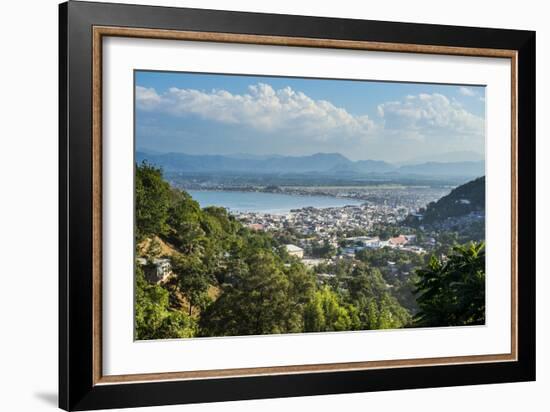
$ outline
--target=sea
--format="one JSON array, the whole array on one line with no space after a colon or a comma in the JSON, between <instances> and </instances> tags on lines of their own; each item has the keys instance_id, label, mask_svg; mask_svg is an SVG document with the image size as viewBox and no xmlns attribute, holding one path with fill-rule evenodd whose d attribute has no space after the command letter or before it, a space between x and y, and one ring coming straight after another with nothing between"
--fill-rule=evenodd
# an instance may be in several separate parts
<instances>
[{"instance_id":1,"label":"sea","mask_svg":"<svg viewBox=\"0 0 550 412\"><path fill-rule=\"evenodd\" d=\"M289 194L259 192L237 191L199 190L188 190L187 192L199 203L201 207L216 206L227 208L231 212L249 212L284 215L289 213L291 209L298 209L308 207L320 208L341 207L349 205L359 205L364 202L359 200L326 196Z\"/></svg>"}]
</instances>

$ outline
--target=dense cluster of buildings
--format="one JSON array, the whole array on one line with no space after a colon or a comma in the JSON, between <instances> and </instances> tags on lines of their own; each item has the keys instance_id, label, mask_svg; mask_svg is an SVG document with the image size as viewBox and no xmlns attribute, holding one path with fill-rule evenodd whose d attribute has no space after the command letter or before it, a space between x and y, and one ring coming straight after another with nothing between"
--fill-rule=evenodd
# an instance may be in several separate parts
<instances>
[{"instance_id":1,"label":"dense cluster of buildings","mask_svg":"<svg viewBox=\"0 0 550 412\"><path fill-rule=\"evenodd\" d=\"M413 211L426 204L443 196L449 192L450 187L433 187L423 186L409 187L394 185L385 186L361 187L287 187L279 188L279 193L305 195L328 196L359 200L369 203L395 208L403 207Z\"/></svg>"},{"instance_id":2,"label":"dense cluster of buildings","mask_svg":"<svg viewBox=\"0 0 550 412\"><path fill-rule=\"evenodd\" d=\"M401 234L383 241L377 236L372 237L362 236L345 238L343 242L347 245L342 250L342 254L352 256L357 252L366 249L378 249L386 247L419 254L425 253L425 249L415 244L416 242L416 235L405 235Z\"/></svg>"},{"instance_id":3,"label":"dense cluster of buildings","mask_svg":"<svg viewBox=\"0 0 550 412\"><path fill-rule=\"evenodd\" d=\"M293 210L286 215L245 212L235 213L236 217L244 224L255 230L269 230L278 231L291 228L296 232L304 236L314 235L321 240L330 240L336 232L352 231L355 229L368 230L379 224L390 224L395 223L407 216L410 210L404 207L396 207L366 203L359 206L349 206L319 209L311 207Z\"/></svg>"},{"instance_id":4,"label":"dense cluster of buildings","mask_svg":"<svg viewBox=\"0 0 550 412\"><path fill-rule=\"evenodd\" d=\"M359 205L319 209L311 207L293 210L286 214L270 214L251 212L234 213L236 217L244 224L253 230L272 231L277 232L291 229L295 233L299 235L296 244L286 245L287 252L291 255L299 258L308 266L314 266L323 261L307 255L308 246L314 243L331 245L337 252L337 258L351 258L359 251L366 249L378 249L387 247L413 253L421 254L425 252L424 248L416 244L416 236L412 234L404 234L384 240L376 236L366 236L344 237L346 233L356 231L367 232L379 225L398 223L415 210L399 205L376 204L369 202Z\"/></svg>"},{"instance_id":5,"label":"dense cluster of buildings","mask_svg":"<svg viewBox=\"0 0 550 412\"><path fill-rule=\"evenodd\" d=\"M349 237L345 238L338 243L332 245L337 248L339 244L344 246L338 248L338 256L341 257L354 257L357 252L367 249L379 249L387 247L393 249L397 249L401 251L422 254L426 252L424 248L416 244L416 235L405 235L401 234L383 241L377 236L363 236ZM305 248L310 239L300 239L297 243L303 247L292 244L285 245L286 250L289 255L297 257L307 266L314 266L325 261L324 259L317 259L305 256Z\"/></svg>"},{"instance_id":6,"label":"dense cluster of buildings","mask_svg":"<svg viewBox=\"0 0 550 412\"><path fill-rule=\"evenodd\" d=\"M422 254L426 252L425 248L417 244L416 234L401 234L384 240L377 236L361 236L345 237L345 234L358 229L363 232L367 232L377 225L397 223L405 218L412 211L406 207L381 204L373 204L369 202L359 206L349 206L318 209L310 207L294 210L284 215L256 213L236 213L236 217L244 224L254 230L261 230L278 232L290 229L299 235L293 244L284 245L288 254L297 258L308 267L314 267L320 264L334 262L340 259L353 259L356 253L365 249L373 249L389 248L411 253ZM337 254L330 259L313 258L307 252L312 244L327 244L334 248ZM422 245L429 244L431 238ZM391 262L387 262L389 266L391 270Z\"/></svg>"},{"instance_id":7,"label":"dense cluster of buildings","mask_svg":"<svg viewBox=\"0 0 550 412\"><path fill-rule=\"evenodd\" d=\"M455 227L466 227L471 225L475 223L485 223L485 211L473 211L465 215L453 217L449 217L442 221L438 222L435 226L439 230L451 230ZM418 226L422 229L424 229L423 225ZM421 223L422 221L420 218L419 220Z\"/></svg>"}]
</instances>

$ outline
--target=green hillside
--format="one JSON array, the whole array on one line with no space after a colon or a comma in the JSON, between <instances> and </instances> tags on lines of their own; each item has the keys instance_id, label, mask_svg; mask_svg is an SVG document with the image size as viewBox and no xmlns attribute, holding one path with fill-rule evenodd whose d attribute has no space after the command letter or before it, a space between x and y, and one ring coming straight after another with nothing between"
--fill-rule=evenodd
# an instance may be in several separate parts
<instances>
[{"instance_id":1,"label":"green hillside","mask_svg":"<svg viewBox=\"0 0 550 412\"><path fill-rule=\"evenodd\" d=\"M443 197L436 202L429 203L423 215L422 224L434 224L441 223L449 218L465 216L473 212L483 212L485 209L485 175L458 187L452 190L448 195Z\"/></svg>"}]
</instances>

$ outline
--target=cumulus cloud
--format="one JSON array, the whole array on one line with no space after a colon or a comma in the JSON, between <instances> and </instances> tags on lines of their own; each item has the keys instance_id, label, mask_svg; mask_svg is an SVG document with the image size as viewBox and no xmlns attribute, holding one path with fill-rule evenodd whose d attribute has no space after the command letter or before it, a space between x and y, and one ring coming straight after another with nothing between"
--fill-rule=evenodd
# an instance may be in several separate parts
<instances>
[{"instance_id":1,"label":"cumulus cloud","mask_svg":"<svg viewBox=\"0 0 550 412\"><path fill-rule=\"evenodd\" d=\"M471 97L476 95L476 92L470 88L466 87L460 87L459 90L459 92L461 95Z\"/></svg>"},{"instance_id":2,"label":"cumulus cloud","mask_svg":"<svg viewBox=\"0 0 550 412\"><path fill-rule=\"evenodd\" d=\"M135 92L136 102L139 108L147 110L152 109L158 106L161 102L161 97L159 96L154 88L148 88L137 86Z\"/></svg>"},{"instance_id":3,"label":"cumulus cloud","mask_svg":"<svg viewBox=\"0 0 550 412\"><path fill-rule=\"evenodd\" d=\"M302 92L296 91L289 87L276 90L267 84L260 83L248 86L248 93L234 94L224 90L213 90L208 92L192 89L171 88L160 94L153 88L136 87L136 104L139 109L147 111L160 111L177 116L195 115L205 119L227 124L243 125L264 132L291 130L295 133L311 135L321 139L337 135L341 137L367 137L376 128L374 123L367 115L355 116L325 100L314 100Z\"/></svg>"},{"instance_id":4,"label":"cumulus cloud","mask_svg":"<svg viewBox=\"0 0 550 412\"><path fill-rule=\"evenodd\" d=\"M279 137L291 138L296 140L303 139L302 143L339 145L341 139L355 139L358 148L363 140L385 142L385 138L422 140L431 139L431 143L441 142L445 139L468 139L473 142L484 136L484 118L470 112L459 102L440 93L408 95L399 100L381 103L377 107L377 116L355 115L329 101L313 99L302 92L288 87L276 89L267 84L260 83L249 86L247 92L240 94L218 89L208 91L172 87L161 94L153 88L136 86L136 107L144 111L165 113L175 117L194 116L221 124L241 126L246 129L259 131L258 135L277 132Z\"/></svg>"},{"instance_id":5,"label":"cumulus cloud","mask_svg":"<svg viewBox=\"0 0 550 412\"><path fill-rule=\"evenodd\" d=\"M438 93L431 94L420 94L416 96L410 95L399 101L393 101L380 104L377 108L379 117L383 123L383 127L387 131L398 132L401 136L422 139L431 135L445 137L468 136L475 135L482 136L484 132L484 119L469 112L458 102Z\"/></svg>"}]
</instances>

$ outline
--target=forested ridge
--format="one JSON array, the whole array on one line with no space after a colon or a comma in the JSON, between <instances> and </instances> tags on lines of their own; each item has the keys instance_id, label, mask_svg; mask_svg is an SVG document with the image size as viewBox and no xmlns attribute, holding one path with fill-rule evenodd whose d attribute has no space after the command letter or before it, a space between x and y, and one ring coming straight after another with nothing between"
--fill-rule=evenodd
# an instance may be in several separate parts
<instances>
[{"instance_id":1,"label":"forested ridge","mask_svg":"<svg viewBox=\"0 0 550 412\"><path fill-rule=\"evenodd\" d=\"M136 165L136 256L142 260L136 264L135 325L137 339L179 338L207 336L223 336L400 328L405 327L478 324L484 322L484 244L457 247L445 258L432 257L424 269L419 271L415 279L418 311L406 308L397 292L389 288L380 270L372 265L372 257L366 256L349 264L329 282L320 282L316 273L287 252L283 245L271 233L247 229L223 208L213 207L202 208L186 192L172 187L164 180L160 169L146 163ZM164 283L149 282L143 269L162 257L169 258L172 274Z\"/></svg>"},{"instance_id":2,"label":"forested ridge","mask_svg":"<svg viewBox=\"0 0 550 412\"><path fill-rule=\"evenodd\" d=\"M451 191L448 195L443 197L436 202L430 203L425 210L422 223L427 224L431 224L443 221L448 218L467 215L468 213L485 211L485 175L458 187Z\"/></svg>"}]
</instances>

